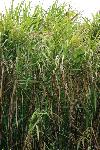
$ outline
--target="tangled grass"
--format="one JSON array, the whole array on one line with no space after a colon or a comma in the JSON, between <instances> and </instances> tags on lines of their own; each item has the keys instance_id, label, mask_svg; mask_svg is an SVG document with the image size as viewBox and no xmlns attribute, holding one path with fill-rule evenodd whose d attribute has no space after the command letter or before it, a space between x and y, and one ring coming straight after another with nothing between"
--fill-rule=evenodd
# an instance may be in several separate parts
<instances>
[{"instance_id":1,"label":"tangled grass","mask_svg":"<svg viewBox=\"0 0 100 150\"><path fill-rule=\"evenodd\" d=\"M6 11L5 15L0 14L0 128L1 150L22 150L76 150L100 150L100 84L99 86L100 78L100 14L96 14L93 19L93 21L89 21L84 18L83 23L79 21L80 16L71 9L66 10L65 4L60 6L55 2L47 12L41 7L37 6L32 14L30 4L28 5L21 3L15 8L13 8L13 4L10 9Z\"/></svg>"}]
</instances>

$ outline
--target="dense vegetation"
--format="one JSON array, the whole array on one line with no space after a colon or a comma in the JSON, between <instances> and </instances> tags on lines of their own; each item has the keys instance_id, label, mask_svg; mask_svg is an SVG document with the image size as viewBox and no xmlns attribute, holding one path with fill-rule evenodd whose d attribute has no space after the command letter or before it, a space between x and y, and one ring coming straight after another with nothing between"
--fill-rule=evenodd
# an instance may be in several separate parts
<instances>
[{"instance_id":1,"label":"dense vegetation","mask_svg":"<svg viewBox=\"0 0 100 150\"><path fill-rule=\"evenodd\" d=\"M60 6L56 2L46 11L41 8L43 7L37 6L33 12L29 3L28 5L21 3L15 8L11 7L5 14L0 14L0 129L1 149L4 150L68 150L100 150L100 84L100 40L100 15L99 13L95 15L92 21L85 19L80 21L78 13L74 11L70 8L66 8L65 4Z\"/></svg>"}]
</instances>

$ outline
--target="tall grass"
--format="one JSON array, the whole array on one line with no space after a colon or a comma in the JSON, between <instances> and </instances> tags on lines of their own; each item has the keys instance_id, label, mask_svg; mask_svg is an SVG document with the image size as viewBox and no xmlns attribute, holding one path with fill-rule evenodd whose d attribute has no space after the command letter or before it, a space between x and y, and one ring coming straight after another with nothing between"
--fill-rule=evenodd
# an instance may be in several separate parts
<instances>
[{"instance_id":1,"label":"tall grass","mask_svg":"<svg viewBox=\"0 0 100 150\"><path fill-rule=\"evenodd\" d=\"M35 150L90 150L100 150L100 109L99 111L100 103L100 88L99 84L100 72L100 29L100 14L96 14L93 19L93 21L88 21L85 17L82 23L79 21L80 15L69 7L67 11L65 4L60 5L56 2L49 8L47 12L41 7L38 5L32 13L30 2L28 6L23 2L13 9L13 2L10 9L5 11L7 13L0 15L0 129L1 149L4 150L16 149Z\"/></svg>"}]
</instances>

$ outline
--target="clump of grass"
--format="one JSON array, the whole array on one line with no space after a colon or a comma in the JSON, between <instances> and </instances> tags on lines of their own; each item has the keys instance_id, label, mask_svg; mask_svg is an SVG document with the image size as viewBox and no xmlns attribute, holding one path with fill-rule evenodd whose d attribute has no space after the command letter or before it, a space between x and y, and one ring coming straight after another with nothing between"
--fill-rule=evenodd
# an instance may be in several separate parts
<instances>
[{"instance_id":1,"label":"clump of grass","mask_svg":"<svg viewBox=\"0 0 100 150\"><path fill-rule=\"evenodd\" d=\"M1 131L0 135L1 141L1 149L16 149L55 150L59 149L62 150L79 150L100 149L100 140L99 136L100 134L99 130L100 126L99 120L100 113L99 108L100 104L99 100L100 92L99 86L100 68L99 53L100 41L99 33L100 31L99 26L100 22L99 18L100 16L98 13L93 19L93 21L87 21L85 18L82 24L79 20L79 14L70 8L67 10L64 3L60 7L56 1L47 12L41 7L37 6L32 14L31 9L31 5L23 2L13 9L13 2L11 7L4 15L0 14L0 60L0 105L1 109L0 116L0 123Z\"/></svg>"}]
</instances>

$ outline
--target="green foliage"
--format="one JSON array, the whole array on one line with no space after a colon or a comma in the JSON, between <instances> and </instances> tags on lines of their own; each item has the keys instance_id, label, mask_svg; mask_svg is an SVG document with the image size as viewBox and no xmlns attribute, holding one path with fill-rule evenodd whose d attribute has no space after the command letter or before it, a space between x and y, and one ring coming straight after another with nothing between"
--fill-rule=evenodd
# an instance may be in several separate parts
<instances>
[{"instance_id":1,"label":"green foliage","mask_svg":"<svg viewBox=\"0 0 100 150\"><path fill-rule=\"evenodd\" d=\"M100 66L100 35L100 14L97 14L93 19L93 21L89 21L84 19L82 23L79 21L80 15L69 7L67 10L65 3L59 6L57 1L46 11L40 6L36 6L35 11L31 10L31 3L27 4L22 1L15 9L13 6L13 0L11 7L4 15L0 13L0 76L0 104L1 110L0 114L1 124L1 131L0 135L1 141L1 148L7 150L11 149L48 150L84 150L82 149L88 150L99 149L100 143L100 134L99 130L100 124L99 120L100 113L99 108L100 104L99 100L100 92L99 88Z\"/></svg>"}]
</instances>

